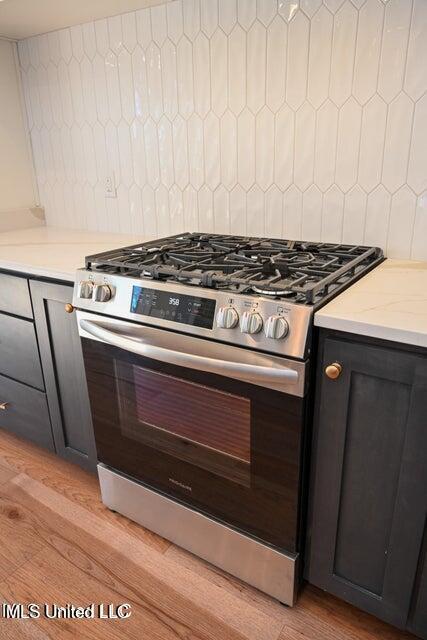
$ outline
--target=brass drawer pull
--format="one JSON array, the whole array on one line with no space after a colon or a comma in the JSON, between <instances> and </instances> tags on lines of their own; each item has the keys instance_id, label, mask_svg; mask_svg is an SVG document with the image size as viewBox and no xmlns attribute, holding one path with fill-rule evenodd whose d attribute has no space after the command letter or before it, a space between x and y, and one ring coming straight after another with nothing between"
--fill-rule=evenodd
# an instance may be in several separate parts
<instances>
[{"instance_id":1,"label":"brass drawer pull","mask_svg":"<svg viewBox=\"0 0 427 640\"><path fill-rule=\"evenodd\" d=\"M325 367L325 372L327 376L328 377L333 380L337 379L340 375L342 371L342 365L339 363L335 362Z\"/></svg>"},{"instance_id":2,"label":"brass drawer pull","mask_svg":"<svg viewBox=\"0 0 427 640\"><path fill-rule=\"evenodd\" d=\"M74 307L71 303L67 303L64 308L67 313L73 313L74 309Z\"/></svg>"},{"instance_id":3,"label":"brass drawer pull","mask_svg":"<svg viewBox=\"0 0 427 640\"><path fill-rule=\"evenodd\" d=\"M4 402L0 403L0 410L7 410L7 409L9 405L9 403L7 402Z\"/></svg>"}]
</instances>

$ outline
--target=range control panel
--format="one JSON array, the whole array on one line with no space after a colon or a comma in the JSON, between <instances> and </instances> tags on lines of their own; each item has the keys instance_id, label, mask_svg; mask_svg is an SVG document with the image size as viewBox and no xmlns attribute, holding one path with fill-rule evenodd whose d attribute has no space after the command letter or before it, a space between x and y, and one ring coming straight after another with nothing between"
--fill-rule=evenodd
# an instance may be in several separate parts
<instances>
[{"instance_id":1,"label":"range control panel","mask_svg":"<svg viewBox=\"0 0 427 640\"><path fill-rule=\"evenodd\" d=\"M75 307L86 310L197 335L238 345L303 359L308 353L312 321L312 311L310 307L263 296L249 296L177 283L171 283L98 273L79 269L75 285L73 303Z\"/></svg>"}]
</instances>

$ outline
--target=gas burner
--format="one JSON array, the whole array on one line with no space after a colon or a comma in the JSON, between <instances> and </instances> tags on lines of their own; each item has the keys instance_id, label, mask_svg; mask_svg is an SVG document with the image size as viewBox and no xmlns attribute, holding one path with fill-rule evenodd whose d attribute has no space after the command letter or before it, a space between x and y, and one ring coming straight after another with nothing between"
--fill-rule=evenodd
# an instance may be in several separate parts
<instances>
[{"instance_id":1,"label":"gas burner","mask_svg":"<svg viewBox=\"0 0 427 640\"><path fill-rule=\"evenodd\" d=\"M168 282L179 282L189 285L251 295L290 300L298 304L318 305L347 286L382 258L382 250L369 247L294 241L288 240L196 233L185 233L179 235L90 256L86 260L86 266L89 270L112 274L116 273L131 277L141 277Z\"/></svg>"}]
</instances>

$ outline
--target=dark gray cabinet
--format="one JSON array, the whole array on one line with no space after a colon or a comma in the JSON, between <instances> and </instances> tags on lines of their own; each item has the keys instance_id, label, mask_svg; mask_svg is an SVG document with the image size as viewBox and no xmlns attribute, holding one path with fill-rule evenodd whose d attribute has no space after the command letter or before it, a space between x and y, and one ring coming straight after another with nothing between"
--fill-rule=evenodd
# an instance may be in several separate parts
<instances>
[{"instance_id":1,"label":"dark gray cabinet","mask_svg":"<svg viewBox=\"0 0 427 640\"><path fill-rule=\"evenodd\" d=\"M31 280L30 287L39 346L56 452L61 456L90 470L96 469L96 455L80 340L78 333L75 313L65 313L65 304L71 303L73 290L71 286Z\"/></svg>"},{"instance_id":2,"label":"dark gray cabinet","mask_svg":"<svg viewBox=\"0 0 427 640\"><path fill-rule=\"evenodd\" d=\"M427 356L423 353L396 348L388 344L374 343L324 331L320 340L312 461L306 577L312 583L401 628L405 628L414 615L413 627L425 625L426 611L414 614L414 597L418 598L421 610L426 606L425 575L417 581L424 582L424 597L421 588L415 589L420 567L427 509ZM341 363L342 371L337 379L329 379L324 369L333 362Z\"/></svg>"}]
</instances>

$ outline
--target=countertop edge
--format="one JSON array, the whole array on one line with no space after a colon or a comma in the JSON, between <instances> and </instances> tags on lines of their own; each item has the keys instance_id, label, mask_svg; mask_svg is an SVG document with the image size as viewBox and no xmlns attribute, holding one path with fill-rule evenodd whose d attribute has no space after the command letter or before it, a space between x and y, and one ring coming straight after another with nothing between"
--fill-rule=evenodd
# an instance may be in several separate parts
<instances>
[{"instance_id":1,"label":"countertop edge","mask_svg":"<svg viewBox=\"0 0 427 640\"><path fill-rule=\"evenodd\" d=\"M0 271L5 271L44 278L54 280L60 280L74 284L75 276L75 272L72 273L68 272L64 272L31 266L20 263L7 262L0 259Z\"/></svg>"}]
</instances>

